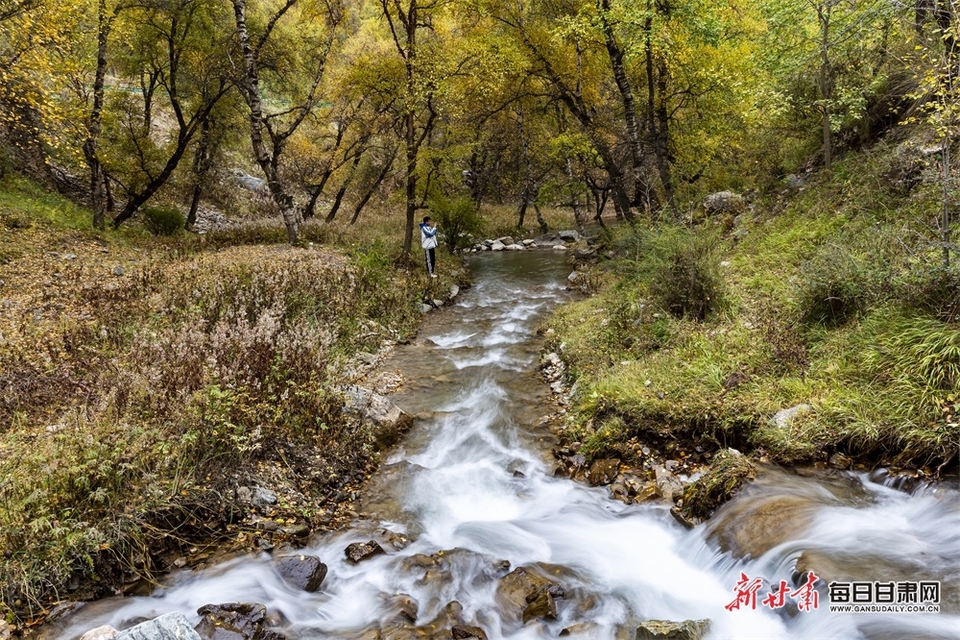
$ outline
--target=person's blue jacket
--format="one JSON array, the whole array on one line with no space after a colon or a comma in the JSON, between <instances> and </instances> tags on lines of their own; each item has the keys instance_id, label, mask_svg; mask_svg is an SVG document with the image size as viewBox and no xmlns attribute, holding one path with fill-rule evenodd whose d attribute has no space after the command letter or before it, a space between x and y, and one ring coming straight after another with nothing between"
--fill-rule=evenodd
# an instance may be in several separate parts
<instances>
[{"instance_id":1,"label":"person's blue jacket","mask_svg":"<svg viewBox=\"0 0 960 640\"><path fill-rule=\"evenodd\" d=\"M420 223L421 237L421 244L424 250L437 247L437 240L436 236L438 231L437 227L432 227L426 223Z\"/></svg>"}]
</instances>

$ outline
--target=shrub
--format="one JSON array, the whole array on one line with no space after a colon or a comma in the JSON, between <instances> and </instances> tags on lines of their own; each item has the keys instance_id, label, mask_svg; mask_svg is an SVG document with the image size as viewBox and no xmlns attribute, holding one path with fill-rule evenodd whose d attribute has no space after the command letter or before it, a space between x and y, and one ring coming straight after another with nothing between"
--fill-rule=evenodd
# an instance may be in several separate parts
<instances>
[{"instance_id":1,"label":"shrub","mask_svg":"<svg viewBox=\"0 0 960 640\"><path fill-rule=\"evenodd\" d=\"M951 268L940 266L930 267L925 265L912 268L905 275L899 284L898 296L908 308L929 313L946 322L960 322L960 268L955 266Z\"/></svg>"},{"instance_id":2,"label":"shrub","mask_svg":"<svg viewBox=\"0 0 960 640\"><path fill-rule=\"evenodd\" d=\"M648 280L648 287L653 299L673 316L701 321L720 308L724 299L724 284L720 274L717 240L712 232L695 233L686 229L675 227L666 227L653 234L649 239L640 267Z\"/></svg>"},{"instance_id":3,"label":"shrub","mask_svg":"<svg viewBox=\"0 0 960 640\"><path fill-rule=\"evenodd\" d=\"M431 214L437 221L444 243L451 252L470 244L481 231L483 226L483 222L475 203L467 196L451 198L441 195L432 197L429 206Z\"/></svg>"},{"instance_id":4,"label":"shrub","mask_svg":"<svg viewBox=\"0 0 960 640\"><path fill-rule=\"evenodd\" d=\"M819 324L829 327L839 327L865 310L868 298L868 284L866 275L858 262L845 247L830 245L805 264L800 270L801 278L797 288L797 300L802 321L806 324Z\"/></svg>"},{"instance_id":5,"label":"shrub","mask_svg":"<svg viewBox=\"0 0 960 640\"><path fill-rule=\"evenodd\" d=\"M145 225L152 234L160 236L171 236L177 234L185 225L185 219L182 213L174 207L170 206L148 206L141 209Z\"/></svg>"}]
</instances>

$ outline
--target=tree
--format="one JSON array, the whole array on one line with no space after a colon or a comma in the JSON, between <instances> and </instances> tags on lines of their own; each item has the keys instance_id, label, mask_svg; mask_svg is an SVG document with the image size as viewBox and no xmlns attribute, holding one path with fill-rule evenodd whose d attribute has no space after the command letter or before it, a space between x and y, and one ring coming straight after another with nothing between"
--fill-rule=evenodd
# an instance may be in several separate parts
<instances>
[{"instance_id":1,"label":"tree","mask_svg":"<svg viewBox=\"0 0 960 640\"><path fill-rule=\"evenodd\" d=\"M934 129L941 149L940 168L941 206L939 218L942 264L945 270L950 268L951 238L951 206L955 201L951 152L951 147L960 125L960 86L960 30L958 6L956 0L938 0L925 7L927 11L921 14L918 10L917 28L920 39L917 45L920 54L917 61L920 68L920 83L916 97L921 100L921 108L926 123ZM923 38L923 28L929 22L933 23L932 38Z\"/></svg>"},{"instance_id":2,"label":"tree","mask_svg":"<svg viewBox=\"0 0 960 640\"><path fill-rule=\"evenodd\" d=\"M243 72L237 81L249 109L250 139L255 161L264 174L271 197L280 210L291 245L298 241L301 213L296 207L293 194L282 173L285 148L291 137L320 104L321 84L329 55L337 39L344 15L343 7L335 0L315 4L293 0L286 0L274 11L264 16L264 25L255 36L251 34L247 0L232 0L243 68ZM275 93L274 102L284 106L274 109L266 108L263 93L264 83ZM269 76L269 82L265 83L264 76Z\"/></svg>"},{"instance_id":3,"label":"tree","mask_svg":"<svg viewBox=\"0 0 960 640\"><path fill-rule=\"evenodd\" d=\"M128 10L128 17L137 19L131 50L118 67L129 77L140 74L140 93L119 91L112 102L116 112L107 132L116 150L101 162L111 180L121 185L125 198L123 207L113 220L113 225L118 228L166 184L198 135L202 138L193 169L206 172L213 125L211 121L214 108L232 86L227 77L227 71L218 64L227 43L217 40L218 34L224 33L225 16L218 11L218 5L206 0L175 0L142 5ZM171 115L175 124L168 130L157 123L154 114L158 112Z\"/></svg>"},{"instance_id":4,"label":"tree","mask_svg":"<svg viewBox=\"0 0 960 640\"><path fill-rule=\"evenodd\" d=\"M421 58L423 46L418 42L418 35L421 29L432 28L432 13L444 4L441 0L380 0L382 13L388 25L393 44L403 63L404 81L402 104L402 125L405 154L404 174L405 178L405 225L403 247L404 258L410 255L417 208L423 207L423 198L418 195L418 164L421 147L432 131L436 121L437 109L434 99L436 88L436 79L431 77Z\"/></svg>"}]
</instances>

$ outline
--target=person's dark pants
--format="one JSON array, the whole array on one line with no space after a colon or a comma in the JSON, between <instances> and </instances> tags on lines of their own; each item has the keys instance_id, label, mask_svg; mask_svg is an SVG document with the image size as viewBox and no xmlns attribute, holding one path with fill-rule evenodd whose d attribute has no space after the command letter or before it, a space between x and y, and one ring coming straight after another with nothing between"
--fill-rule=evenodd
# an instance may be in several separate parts
<instances>
[{"instance_id":1,"label":"person's dark pants","mask_svg":"<svg viewBox=\"0 0 960 640\"><path fill-rule=\"evenodd\" d=\"M428 274L433 274L435 266L435 248L425 249L426 266L427 268Z\"/></svg>"}]
</instances>

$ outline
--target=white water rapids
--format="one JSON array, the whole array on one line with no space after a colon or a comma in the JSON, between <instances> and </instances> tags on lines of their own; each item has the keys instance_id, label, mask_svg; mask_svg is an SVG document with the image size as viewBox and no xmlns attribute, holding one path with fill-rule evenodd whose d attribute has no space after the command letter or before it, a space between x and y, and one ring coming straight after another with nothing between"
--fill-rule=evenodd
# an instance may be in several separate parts
<instances>
[{"instance_id":1,"label":"white water rapids","mask_svg":"<svg viewBox=\"0 0 960 640\"><path fill-rule=\"evenodd\" d=\"M386 464L363 504L364 516L347 532L315 539L302 553L317 555L330 569L318 594L293 590L276 575L270 554L238 558L202 572L185 571L171 576L169 585L151 596L102 601L87 606L44 635L48 638L76 638L89 628L178 610L198 622L197 608L208 603L259 602L278 620L277 630L289 638L375 638L384 621L397 614L396 596L403 594L418 603L417 624L423 626L441 614L448 602L460 602L466 622L483 628L489 638L555 638L566 628L572 638L633 638L638 624L647 619L711 619L706 638L932 638L960 638L960 492L948 483L907 493L855 473L813 478L772 470L755 487L724 507L714 520L689 532L677 523L662 503L627 505L609 498L609 491L553 477L554 466L545 454L553 442L548 430L533 425L550 410L549 391L536 375L539 344L534 332L548 310L567 297L563 286L568 267L555 254L518 252L474 258L476 285L453 307L430 319L416 343L400 348L392 363L404 371L408 386L393 399L420 419ZM839 574L865 581L940 581L941 613L830 613L826 585L820 584L818 609L799 612L795 606L728 609L741 573L764 580L761 598L780 580L792 582L797 560L806 551ZM495 596L499 579L512 568L540 564L564 589L556 620L523 622L499 608ZM790 534L757 558L742 560L721 552L715 541L726 530L747 525L754 506L787 497L791 508L776 517ZM405 535L412 542L400 551L383 543L387 553L352 565L344 560L345 546L375 538L385 529ZM443 570L426 571L417 560L443 551Z\"/></svg>"}]
</instances>

